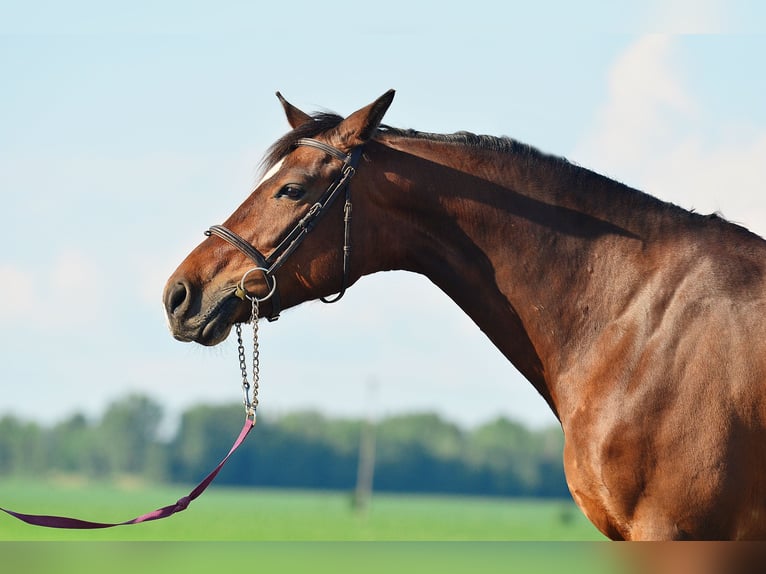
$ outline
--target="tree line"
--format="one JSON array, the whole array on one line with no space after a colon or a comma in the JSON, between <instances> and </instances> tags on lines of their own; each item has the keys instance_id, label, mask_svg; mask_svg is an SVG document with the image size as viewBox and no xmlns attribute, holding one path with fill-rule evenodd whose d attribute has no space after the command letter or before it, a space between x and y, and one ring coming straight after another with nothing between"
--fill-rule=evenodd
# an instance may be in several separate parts
<instances>
[{"instance_id":1,"label":"tree line","mask_svg":"<svg viewBox=\"0 0 766 574\"><path fill-rule=\"evenodd\" d=\"M211 470L224 455L241 427L244 415L241 405L212 406L202 405L185 410L174 436L163 441L158 434L164 416L160 405L147 396L131 395L112 403L98 420L90 420L79 413L49 428L8 415L0 419L0 477L65 473L106 480L127 475L142 477L149 481L194 483ZM568 497L562 462L563 435L559 427L535 430L502 417L468 431L432 413L390 416L366 428L374 432L374 491L546 497ZM360 441L367 422L361 419L330 418L310 411L273 417L259 413L258 422L248 440L230 460L216 480L217 484L342 490L352 490L356 484Z\"/></svg>"}]
</instances>

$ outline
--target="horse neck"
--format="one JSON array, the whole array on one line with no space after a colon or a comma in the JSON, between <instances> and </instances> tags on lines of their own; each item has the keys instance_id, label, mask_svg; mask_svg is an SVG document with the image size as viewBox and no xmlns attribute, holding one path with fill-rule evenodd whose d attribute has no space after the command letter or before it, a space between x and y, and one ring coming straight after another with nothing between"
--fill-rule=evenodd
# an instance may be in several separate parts
<instances>
[{"instance_id":1,"label":"horse neck","mask_svg":"<svg viewBox=\"0 0 766 574\"><path fill-rule=\"evenodd\" d=\"M607 324L609 307L620 307L622 295L615 295L611 305L604 305L606 285L594 285L593 273L606 258L620 269L619 259L629 260L642 246L641 238L651 226L638 230L629 202L656 200L637 199L637 193L607 179L554 158L548 158L536 152L526 155L485 151L448 143L392 138L386 140L386 178L378 198L392 220L381 227L398 230L396 240L387 242L397 254L386 268L400 268L424 274L458 304L535 387L558 415L558 375L565 367L575 341L580 341L585 321ZM601 205L616 206L624 195L625 209L597 209ZM630 272L624 269L623 283L631 281ZM641 280L637 269L634 280Z\"/></svg>"}]
</instances>

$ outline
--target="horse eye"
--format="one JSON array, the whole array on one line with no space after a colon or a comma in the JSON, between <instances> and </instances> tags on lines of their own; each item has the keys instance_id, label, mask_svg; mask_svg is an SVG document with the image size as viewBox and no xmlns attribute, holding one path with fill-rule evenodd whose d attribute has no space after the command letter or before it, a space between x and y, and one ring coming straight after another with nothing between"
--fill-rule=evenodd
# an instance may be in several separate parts
<instances>
[{"instance_id":1,"label":"horse eye","mask_svg":"<svg viewBox=\"0 0 766 574\"><path fill-rule=\"evenodd\" d=\"M276 194L276 198L285 197L292 200L297 200L303 197L305 190L301 186L294 184L287 184Z\"/></svg>"}]
</instances>

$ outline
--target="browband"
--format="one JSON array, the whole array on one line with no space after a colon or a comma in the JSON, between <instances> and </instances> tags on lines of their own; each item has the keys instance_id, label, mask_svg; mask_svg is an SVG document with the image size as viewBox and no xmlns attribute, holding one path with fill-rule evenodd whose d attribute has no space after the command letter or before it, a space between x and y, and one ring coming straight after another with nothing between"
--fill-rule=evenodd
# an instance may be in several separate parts
<instances>
[{"instance_id":1,"label":"browband","mask_svg":"<svg viewBox=\"0 0 766 574\"><path fill-rule=\"evenodd\" d=\"M357 146L348 154L326 143L310 138L297 139L295 146L306 146L316 148L342 161L344 165L336 178L321 197L286 235L269 256L265 257L259 250L237 234L221 225L212 225L204 234L208 236L217 236L230 244L254 261L263 274L270 292L272 312L267 318L270 322L278 319L281 306L274 273L297 248L322 214L332 204L341 191L346 190L346 202L344 214L343 276L340 291L334 299L320 298L325 304L339 300L345 292L348 281L348 268L351 248L350 239L351 202L348 184L355 173L362 151L362 146ZM237 296L244 298L245 294L238 291Z\"/></svg>"}]
</instances>

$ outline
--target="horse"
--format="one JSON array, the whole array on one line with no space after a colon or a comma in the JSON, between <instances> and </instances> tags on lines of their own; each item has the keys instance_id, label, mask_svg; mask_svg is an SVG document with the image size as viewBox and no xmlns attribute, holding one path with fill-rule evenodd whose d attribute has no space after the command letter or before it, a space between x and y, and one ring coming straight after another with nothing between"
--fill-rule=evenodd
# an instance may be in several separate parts
<instances>
[{"instance_id":1,"label":"horse","mask_svg":"<svg viewBox=\"0 0 766 574\"><path fill-rule=\"evenodd\" d=\"M766 527L766 241L717 215L707 216L688 211L511 138L468 133L438 134L395 128L381 122L395 95L392 89L348 116L302 112L277 93L291 130L271 146L263 161L263 176L250 195L222 225L214 225L169 278L162 295L171 333L178 340L216 346L235 324L249 321L252 297L260 301L262 316L276 320L280 311L312 299L336 300L362 276L385 270L404 270L424 275L454 301L537 390L561 423L565 442L563 457L568 489L581 510L604 535L614 540L764 539Z\"/></svg>"}]
</instances>

